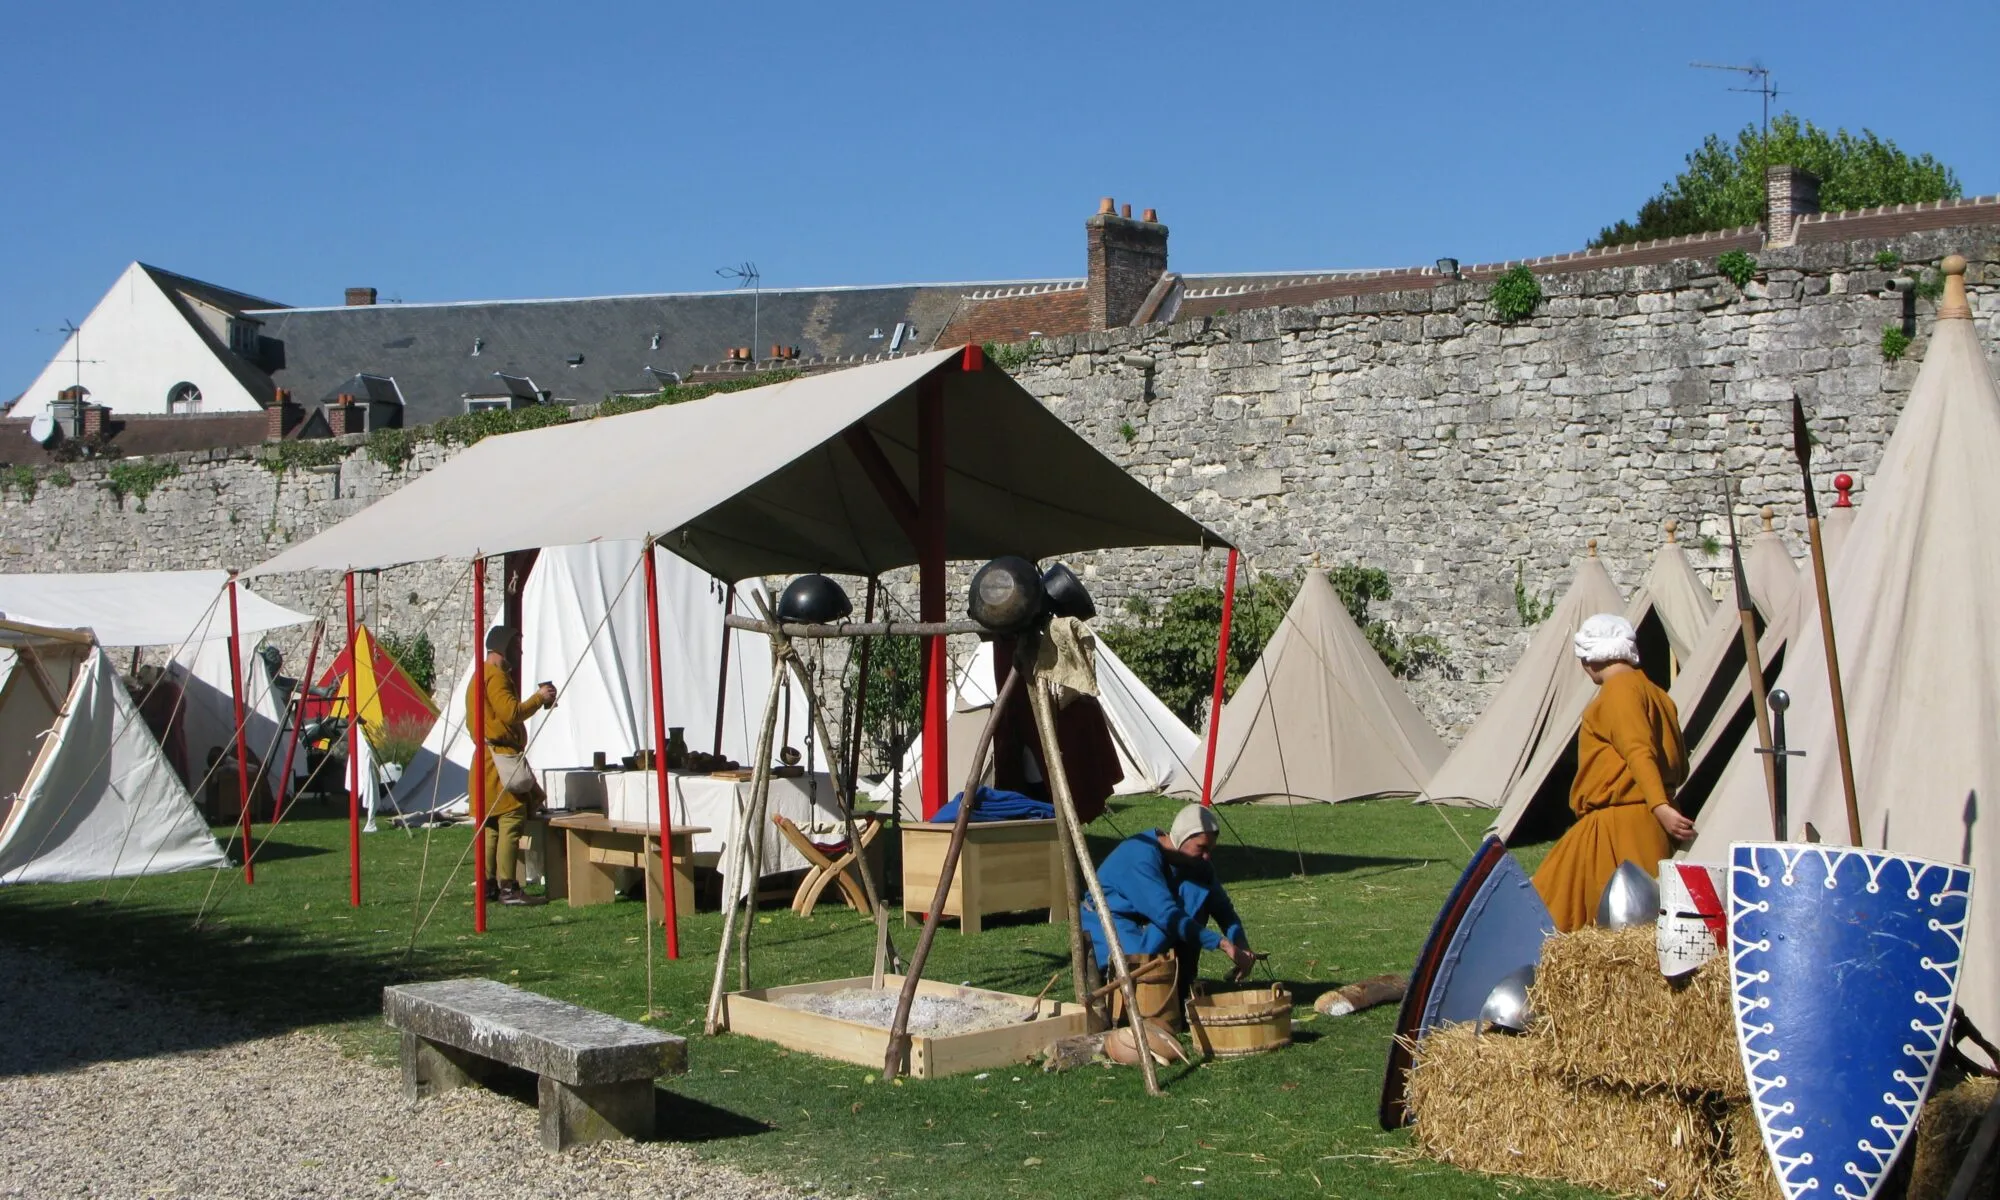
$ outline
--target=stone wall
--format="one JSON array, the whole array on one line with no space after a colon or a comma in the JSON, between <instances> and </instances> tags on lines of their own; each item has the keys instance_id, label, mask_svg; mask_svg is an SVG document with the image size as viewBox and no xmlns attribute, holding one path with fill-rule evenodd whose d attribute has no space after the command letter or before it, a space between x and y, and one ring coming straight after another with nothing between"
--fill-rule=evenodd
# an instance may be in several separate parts
<instances>
[{"instance_id":1,"label":"stone wall","mask_svg":"<svg viewBox=\"0 0 2000 1200\"><path fill-rule=\"evenodd\" d=\"M1432 633L1448 647L1447 669L1410 684L1422 707L1453 737L1464 730L1529 638L1514 601L1517 571L1533 595L1559 592L1590 537L1623 587L1636 585L1672 517L1704 576L1721 583L1720 562L1699 553L1702 537L1722 537L1719 473L1740 481L1745 526L1757 506L1774 505L1797 553L1803 553L1797 476L1789 448L1789 400L1798 395L1813 415L1821 489L1839 469L1857 475L1859 502L1924 352L1933 306L1918 298L1909 309L1918 338L1900 364L1883 362L1880 331L1907 311L1873 256L1887 248L1914 265L1965 252L1981 334L1991 340L2000 321L2000 242L1991 228L1763 252L1757 277L1740 291L1705 261L1549 276L1535 315L1513 326L1494 321L1482 285L1468 283L1049 340L1016 372L1026 386L1117 462L1243 546L1257 571L1355 562L1385 569L1396 592L1385 613L1403 633ZM176 456L181 471L141 499L113 497L103 464L72 465L67 488L42 479L31 499L16 482L5 495L0 571L67 571L248 566L352 513L452 452L426 443L408 468L391 472L357 447L340 465L272 473L253 450ZM469 591L463 563L401 568L364 582L363 616L389 632L430 631L442 680L455 677L467 654ZM1108 619L1133 595L1159 596L1220 575L1221 554L1178 550L1107 553L1082 562ZM339 578L301 575L257 584L271 598L340 621ZM301 663L303 636L280 639L293 670Z\"/></svg>"}]
</instances>

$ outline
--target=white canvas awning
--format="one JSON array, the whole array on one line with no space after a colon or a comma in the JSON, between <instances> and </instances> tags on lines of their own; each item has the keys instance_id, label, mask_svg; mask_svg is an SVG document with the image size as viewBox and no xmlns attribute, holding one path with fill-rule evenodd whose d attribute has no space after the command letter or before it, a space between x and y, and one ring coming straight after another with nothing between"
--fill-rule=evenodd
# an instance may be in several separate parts
<instances>
[{"instance_id":1,"label":"white canvas awning","mask_svg":"<svg viewBox=\"0 0 2000 1200\"><path fill-rule=\"evenodd\" d=\"M228 636L227 572L217 570L56 574L0 574L0 612L9 619L92 630L101 646L174 646ZM312 618L269 601L238 584L239 632L252 635L311 622Z\"/></svg>"},{"instance_id":2,"label":"white canvas awning","mask_svg":"<svg viewBox=\"0 0 2000 1200\"><path fill-rule=\"evenodd\" d=\"M665 547L723 580L814 570L868 576L917 562L909 512L883 499L874 481L886 472L912 500L917 497L920 391L942 390L947 559L980 560L1011 553L1039 559L1087 549L1224 542L1106 457L996 366L965 371L956 348L636 412L487 438L350 518L259 565L250 575L311 570L347 571L657 535ZM533 492L525 502L482 503L495 487Z\"/></svg>"}]
</instances>

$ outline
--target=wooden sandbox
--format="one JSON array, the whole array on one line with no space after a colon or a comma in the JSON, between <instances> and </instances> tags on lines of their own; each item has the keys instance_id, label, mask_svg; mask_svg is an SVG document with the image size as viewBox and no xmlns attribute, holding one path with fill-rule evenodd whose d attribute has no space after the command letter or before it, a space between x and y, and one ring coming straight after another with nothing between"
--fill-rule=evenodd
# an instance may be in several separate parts
<instances>
[{"instance_id":1,"label":"wooden sandbox","mask_svg":"<svg viewBox=\"0 0 2000 1200\"><path fill-rule=\"evenodd\" d=\"M1058 1038L1089 1032L1089 1014L1072 1000L1044 999L1038 1002L1024 996L921 979L917 995L1009 1003L1026 1015L1032 1006L1037 1019L969 1032L944 1035L911 1034L906 1073L915 1078L925 1079L1025 1062ZM870 988L870 976L731 992L725 998L723 1023L730 1032L774 1042L786 1048L880 1069L890 1044L888 1028L787 1007L775 1001L782 997L808 993ZM892 994L902 986L903 976L885 975L884 988Z\"/></svg>"}]
</instances>

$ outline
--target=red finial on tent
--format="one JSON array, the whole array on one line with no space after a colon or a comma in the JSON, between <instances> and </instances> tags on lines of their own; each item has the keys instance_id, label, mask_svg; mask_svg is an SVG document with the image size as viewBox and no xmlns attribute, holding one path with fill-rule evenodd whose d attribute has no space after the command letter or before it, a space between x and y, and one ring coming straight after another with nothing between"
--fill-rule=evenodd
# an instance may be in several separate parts
<instances>
[{"instance_id":1,"label":"red finial on tent","mask_svg":"<svg viewBox=\"0 0 2000 1200\"><path fill-rule=\"evenodd\" d=\"M1850 492L1854 485L1854 481L1851 475L1844 473L1835 475L1833 483L1838 495L1833 507L1840 508L1852 507Z\"/></svg>"}]
</instances>

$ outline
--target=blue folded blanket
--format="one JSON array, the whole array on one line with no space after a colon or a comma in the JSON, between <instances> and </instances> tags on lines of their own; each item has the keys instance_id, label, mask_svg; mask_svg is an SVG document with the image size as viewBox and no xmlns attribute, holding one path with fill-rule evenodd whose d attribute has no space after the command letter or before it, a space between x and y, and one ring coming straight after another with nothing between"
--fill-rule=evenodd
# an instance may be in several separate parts
<instances>
[{"instance_id":1,"label":"blue folded blanket","mask_svg":"<svg viewBox=\"0 0 2000 1200\"><path fill-rule=\"evenodd\" d=\"M970 820L976 822L1033 819L1052 819L1055 815L1053 804L1016 792L981 786L976 793ZM965 794L961 792L949 803L941 807L929 820L935 823L954 823Z\"/></svg>"}]
</instances>

